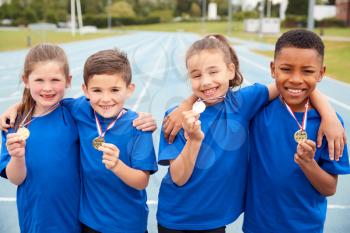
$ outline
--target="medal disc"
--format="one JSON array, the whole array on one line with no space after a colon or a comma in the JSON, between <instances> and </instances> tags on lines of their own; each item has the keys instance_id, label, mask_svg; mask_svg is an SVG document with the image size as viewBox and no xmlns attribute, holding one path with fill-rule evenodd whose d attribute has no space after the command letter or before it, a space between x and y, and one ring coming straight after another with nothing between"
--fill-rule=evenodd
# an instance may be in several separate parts
<instances>
[{"instance_id":1,"label":"medal disc","mask_svg":"<svg viewBox=\"0 0 350 233\"><path fill-rule=\"evenodd\" d=\"M94 148L97 149L102 145L103 142L104 144L104 138L100 137L95 137L97 138L94 138L92 143Z\"/></svg>"},{"instance_id":2,"label":"medal disc","mask_svg":"<svg viewBox=\"0 0 350 233\"><path fill-rule=\"evenodd\" d=\"M301 130L301 129L297 131L294 133L294 138L297 143L299 143L307 139L307 134L305 130Z\"/></svg>"},{"instance_id":3,"label":"medal disc","mask_svg":"<svg viewBox=\"0 0 350 233\"><path fill-rule=\"evenodd\" d=\"M19 134L19 137L23 140L25 141L28 137L29 139L30 133L30 132L27 128L23 127L22 127L17 130L17 134Z\"/></svg>"},{"instance_id":4,"label":"medal disc","mask_svg":"<svg viewBox=\"0 0 350 233\"><path fill-rule=\"evenodd\" d=\"M202 101L198 101L194 103L192 107L192 110L196 113L200 114L205 111L206 107L205 103Z\"/></svg>"}]
</instances>

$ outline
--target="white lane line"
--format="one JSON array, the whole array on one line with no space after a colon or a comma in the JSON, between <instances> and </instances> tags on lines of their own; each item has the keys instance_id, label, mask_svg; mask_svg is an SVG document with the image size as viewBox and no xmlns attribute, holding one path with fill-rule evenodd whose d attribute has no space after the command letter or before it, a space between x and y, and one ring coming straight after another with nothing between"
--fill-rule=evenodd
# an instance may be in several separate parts
<instances>
[{"instance_id":1,"label":"white lane line","mask_svg":"<svg viewBox=\"0 0 350 233\"><path fill-rule=\"evenodd\" d=\"M16 197L0 197L0 202L16 202Z\"/></svg>"},{"instance_id":2,"label":"white lane line","mask_svg":"<svg viewBox=\"0 0 350 233\"><path fill-rule=\"evenodd\" d=\"M330 209L350 209L350 205L342 205L328 204L327 208Z\"/></svg>"},{"instance_id":3,"label":"white lane line","mask_svg":"<svg viewBox=\"0 0 350 233\"><path fill-rule=\"evenodd\" d=\"M350 106L329 96L323 93L328 99L330 102L336 105L349 111L350 111ZM252 61L242 56L240 56L239 59L242 60L247 63L253 65L262 70L268 72L271 70L267 68L262 65ZM329 77L327 80L331 80Z\"/></svg>"},{"instance_id":4,"label":"white lane line","mask_svg":"<svg viewBox=\"0 0 350 233\"><path fill-rule=\"evenodd\" d=\"M132 108L135 112L137 110L141 102L141 101L145 95L147 90L151 83L151 82L155 76L154 75L150 75L138 98L136 102ZM159 56L159 57L155 63L151 72L149 73L153 74L158 68L160 61L164 59L162 56ZM167 51L167 47L168 48L173 36L174 35L170 35L164 47L164 50ZM166 63L165 65L167 65Z\"/></svg>"}]
</instances>

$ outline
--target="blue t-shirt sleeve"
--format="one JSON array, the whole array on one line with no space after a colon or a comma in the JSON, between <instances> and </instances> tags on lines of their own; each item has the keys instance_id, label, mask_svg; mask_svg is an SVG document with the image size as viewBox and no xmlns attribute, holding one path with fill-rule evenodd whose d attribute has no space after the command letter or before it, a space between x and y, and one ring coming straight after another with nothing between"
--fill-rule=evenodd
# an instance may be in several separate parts
<instances>
[{"instance_id":1,"label":"blue t-shirt sleeve","mask_svg":"<svg viewBox=\"0 0 350 233\"><path fill-rule=\"evenodd\" d=\"M150 171L151 174L155 173L158 169L156 161L155 152L153 144L152 132L145 132L138 130L134 127L133 146L131 152L131 166L136 169L147 171Z\"/></svg>"},{"instance_id":2,"label":"blue t-shirt sleeve","mask_svg":"<svg viewBox=\"0 0 350 233\"><path fill-rule=\"evenodd\" d=\"M186 140L184 137L184 133L183 129L181 129L176 136L172 144L169 144L166 140L163 131L161 130L159 146L158 157L158 163L161 165L169 165L169 160L171 160L176 159L183 149L184 145L185 147ZM171 108L165 113L165 117L172 112L175 108Z\"/></svg>"},{"instance_id":3,"label":"blue t-shirt sleeve","mask_svg":"<svg viewBox=\"0 0 350 233\"><path fill-rule=\"evenodd\" d=\"M239 109L248 120L252 119L255 115L262 107L268 103L269 99L269 95L268 88L264 85L257 83L254 84L243 88L242 88L238 91L237 92L237 98L240 99L241 104L241 108Z\"/></svg>"},{"instance_id":4,"label":"blue t-shirt sleeve","mask_svg":"<svg viewBox=\"0 0 350 233\"><path fill-rule=\"evenodd\" d=\"M334 174L350 174L350 168L347 144L344 145L344 148L342 157L340 157L339 161L331 160L330 160L328 151L328 147L326 139L324 137L322 145L320 158L319 163L320 167L329 173ZM344 123L339 114L338 117L344 128Z\"/></svg>"},{"instance_id":5,"label":"blue t-shirt sleeve","mask_svg":"<svg viewBox=\"0 0 350 233\"><path fill-rule=\"evenodd\" d=\"M71 113L72 117L76 120L77 112L79 112L84 103L85 101L86 103L86 97L84 96L82 96L78 98L66 98L62 100L61 100L60 104L66 108Z\"/></svg>"},{"instance_id":6,"label":"blue t-shirt sleeve","mask_svg":"<svg viewBox=\"0 0 350 233\"><path fill-rule=\"evenodd\" d=\"M2 139L1 150L0 167L0 175L5 178L7 178L6 173L6 167L10 159L10 156L7 150L6 145L6 138L7 132L6 134L3 130L2 133Z\"/></svg>"}]
</instances>

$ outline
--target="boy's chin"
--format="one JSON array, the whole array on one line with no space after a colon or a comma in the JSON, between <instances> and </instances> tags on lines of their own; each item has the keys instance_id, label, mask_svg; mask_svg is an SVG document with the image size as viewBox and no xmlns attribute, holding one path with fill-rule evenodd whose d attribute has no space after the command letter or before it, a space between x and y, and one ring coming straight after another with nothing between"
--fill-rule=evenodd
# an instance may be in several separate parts
<instances>
[{"instance_id":1,"label":"boy's chin","mask_svg":"<svg viewBox=\"0 0 350 233\"><path fill-rule=\"evenodd\" d=\"M105 118L109 118L116 117L118 115L119 111L114 109L112 110L103 110L99 109L99 110L96 111L95 109L95 111L101 116Z\"/></svg>"}]
</instances>

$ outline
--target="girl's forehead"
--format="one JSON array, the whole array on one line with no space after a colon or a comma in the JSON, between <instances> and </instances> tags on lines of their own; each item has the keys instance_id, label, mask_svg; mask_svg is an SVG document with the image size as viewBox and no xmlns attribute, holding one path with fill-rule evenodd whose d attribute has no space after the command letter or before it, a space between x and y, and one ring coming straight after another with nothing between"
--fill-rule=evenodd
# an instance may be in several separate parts
<instances>
[{"instance_id":1,"label":"girl's forehead","mask_svg":"<svg viewBox=\"0 0 350 233\"><path fill-rule=\"evenodd\" d=\"M224 63L225 65L224 55L221 51L216 49L217 50L203 50L198 53L194 54L188 58L187 63L187 65L189 68L193 66L214 65L220 65Z\"/></svg>"}]
</instances>

